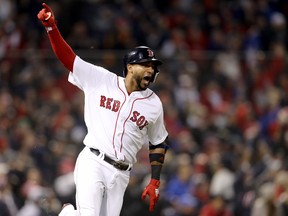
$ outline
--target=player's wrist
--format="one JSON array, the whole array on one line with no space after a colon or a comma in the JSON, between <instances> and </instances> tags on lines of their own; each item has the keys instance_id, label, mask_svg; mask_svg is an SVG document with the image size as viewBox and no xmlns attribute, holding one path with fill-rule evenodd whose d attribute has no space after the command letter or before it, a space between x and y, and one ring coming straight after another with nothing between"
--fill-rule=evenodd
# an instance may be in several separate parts
<instances>
[{"instance_id":1,"label":"player's wrist","mask_svg":"<svg viewBox=\"0 0 288 216\"><path fill-rule=\"evenodd\" d=\"M48 19L50 20L46 20L42 21L43 24L48 34L50 31L56 30L54 29L57 29L57 22L54 17L54 15L51 15L53 16Z\"/></svg>"},{"instance_id":2,"label":"player's wrist","mask_svg":"<svg viewBox=\"0 0 288 216\"><path fill-rule=\"evenodd\" d=\"M162 165L151 165L151 179L161 180L160 179L161 172L162 168Z\"/></svg>"},{"instance_id":3,"label":"player's wrist","mask_svg":"<svg viewBox=\"0 0 288 216\"><path fill-rule=\"evenodd\" d=\"M160 185L160 180L158 179L151 178L150 183L148 184L150 184L157 187L157 189Z\"/></svg>"},{"instance_id":4,"label":"player's wrist","mask_svg":"<svg viewBox=\"0 0 288 216\"><path fill-rule=\"evenodd\" d=\"M48 26L46 27L45 25L45 28L47 33L51 33L50 32L57 29L57 25L55 24L56 25Z\"/></svg>"}]
</instances>

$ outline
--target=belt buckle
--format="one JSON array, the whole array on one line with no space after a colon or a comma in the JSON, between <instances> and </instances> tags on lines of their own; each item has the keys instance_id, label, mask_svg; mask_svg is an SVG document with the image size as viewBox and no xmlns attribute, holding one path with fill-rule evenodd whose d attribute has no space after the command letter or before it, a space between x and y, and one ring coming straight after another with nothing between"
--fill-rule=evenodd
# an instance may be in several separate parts
<instances>
[{"instance_id":1,"label":"belt buckle","mask_svg":"<svg viewBox=\"0 0 288 216\"><path fill-rule=\"evenodd\" d=\"M127 170L129 166L129 165L121 161L115 161L115 163L113 164L115 168L122 170Z\"/></svg>"}]
</instances>

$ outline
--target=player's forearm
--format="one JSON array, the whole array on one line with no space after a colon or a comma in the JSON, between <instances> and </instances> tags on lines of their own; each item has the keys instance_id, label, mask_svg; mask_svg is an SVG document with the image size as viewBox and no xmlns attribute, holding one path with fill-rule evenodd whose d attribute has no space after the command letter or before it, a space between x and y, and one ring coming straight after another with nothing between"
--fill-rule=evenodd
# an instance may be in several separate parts
<instances>
[{"instance_id":1,"label":"player's forearm","mask_svg":"<svg viewBox=\"0 0 288 216\"><path fill-rule=\"evenodd\" d=\"M72 49L66 42L63 38L57 27L52 30L48 32L49 39L53 50L55 54L57 57L68 70L72 72L73 70L73 66L76 55Z\"/></svg>"},{"instance_id":2,"label":"player's forearm","mask_svg":"<svg viewBox=\"0 0 288 216\"><path fill-rule=\"evenodd\" d=\"M162 165L151 165L151 179L161 180L160 179L162 167Z\"/></svg>"},{"instance_id":3,"label":"player's forearm","mask_svg":"<svg viewBox=\"0 0 288 216\"><path fill-rule=\"evenodd\" d=\"M166 142L164 142L160 144L155 146L151 145L149 147L149 156L151 167L151 178L154 179L160 180L160 178L162 167L164 162L165 156L167 149L168 146L167 146Z\"/></svg>"}]
</instances>

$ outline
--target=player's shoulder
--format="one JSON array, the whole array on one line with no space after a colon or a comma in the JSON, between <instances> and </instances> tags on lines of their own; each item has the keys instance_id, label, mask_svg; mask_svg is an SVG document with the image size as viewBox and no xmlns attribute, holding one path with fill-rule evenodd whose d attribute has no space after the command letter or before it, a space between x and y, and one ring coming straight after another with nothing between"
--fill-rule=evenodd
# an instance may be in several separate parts
<instances>
[{"instance_id":1,"label":"player's shoulder","mask_svg":"<svg viewBox=\"0 0 288 216\"><path fill-rule=\"evenodd\" d=\"M154 91L149 88L148 88L144 91L146 96L147 97L148 97L152 100L153 100L154 103L157 103L162 104L162 103L159 97L155 92L156 91Z\"/></svg>"},{"instance_id":2,"label":"player's shoulder","mask_svg":"<svg viewBox=\"0 0 288 216\"><path fill-rule=\"evenodd\" d=\"M117 78L117 75L114 73L103 67L104 66L94 64L89 62L85 60L84 60L78 56L76 56L74 64L75 70L78 68L81 72L85 71L91 75L95 75L99 76L99 74L102 74L114 79Z\"/></svg>"}]
</instances>

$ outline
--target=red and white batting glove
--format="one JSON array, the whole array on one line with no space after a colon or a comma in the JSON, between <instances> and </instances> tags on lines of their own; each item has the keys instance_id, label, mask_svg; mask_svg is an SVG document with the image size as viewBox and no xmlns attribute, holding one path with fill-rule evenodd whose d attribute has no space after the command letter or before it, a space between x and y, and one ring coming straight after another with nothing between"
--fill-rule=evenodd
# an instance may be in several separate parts
<instances>
[{"instance_id":1,"label":"red and white batting glove","mask_svg":"<svg viewBox=\"0 0 288 216\"><path fill-rule=\"evenodd\" d=\"M53 12L49 6L44 3L42 3L43 8L42 9L38 14L37 16L38 18L42 23L46 29L47 33L48 32L56 28L57 28L56 23L56 21Z\"/></svg>"},{"instance_id":2,"label":"red and white batting glove","mask_svg":"<svg viewBox=\"0 0 288 216\"><path fill-rule=\"evenodd\" d=\"M151 179L149 183L144 190L141 197L143 201L145 198L147 194L149 197L149 203L150 201L149 210L150 212L154 211L155 206L159 199L160 195L159 191L160 181L155 179Z\"/></svg>"}]
</instances>

